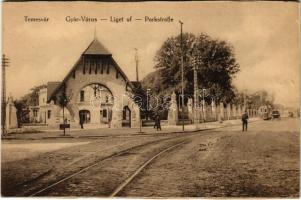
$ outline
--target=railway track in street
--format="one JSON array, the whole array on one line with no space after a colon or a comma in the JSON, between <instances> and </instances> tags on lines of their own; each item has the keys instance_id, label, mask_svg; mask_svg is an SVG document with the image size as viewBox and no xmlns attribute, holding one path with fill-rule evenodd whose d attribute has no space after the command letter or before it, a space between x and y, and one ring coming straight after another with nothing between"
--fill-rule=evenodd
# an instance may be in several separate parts
<instances>
[{"instance_id":1,"label":"railway track in street","mask_svg":"<svg viewBox=\"0 0 301 200\"><path fill-rule=\"evenodd\" d=\"M171 146L161 151L149 159L141 166L129 177L116 188L110 195L110 197L114 197L115 196L127 186L141 171L151 163L151 162L162 154L175 148L187 142L185 141L183 141Z\"/></svg>"},{"instance_id":2,"label":"railway track in street","mask_svg":"<svg viewBox=\"0 0 301 200\"><path fill-rule=\"evenodd\" d=\"M157 140L148 142L128 148L112 154L101 159L96 162L84 167L77 171L67 176L42 187L38 187L38 188L25 193L24 196L34 197L35 196L47 196L50 190L50 193L57 190L58 186L70 181L78 176L80 176L85 173L89 173L91 171L95 168L106 164L106 162L113 159L113 160L128 154L134 154L131 152L143 149L153 148L153 152L148 152L148 156L147 159L140 163L132 170L132 174L127 176L123 181L117 183L117 186L114 186L111 191L106 191L104 196L115 196L129 183L147 166L154 160L165 152L170 151L175 148L183 144L188 141L187 139L189 136L199 134L199 132L192 133L188 133L184 135L178 135L174 137L165 138L161 138ZM52 196L51 194L48 196Z\"/></svg>"},{"instance_id":3,"label":"railway track in street","mask_svg":"<svg viewBox=\"0 0 301 200\"><path fill-rule=\"evenodd\" d=\"M37 191L29 195L29 197L40 196L47 196L47 191L56 190L56 187L64 182L72 181L72 178L78 176L87 172L93 168L97 166L101 166L102 164L108 160L116 158L121 157L128 154L133 154L132 151L137 151L137 149L143 149L148 147L152 145L156 145L159 143L166 142L164 141L171 142L167 140L159 140L161 141L151 142L143 145L139 145L128 150L119 152L111 156L109 156L105 158L100 161L86 167L77 172L70 175ZM114 196L116 195L128 184L147 166L156 158L160 156L160 155L177 147L187 142L187 140L180 139L180 141L176 140L177 141L172 141L170 146L169 144L157 153L146 160L142 165L137 168L139 169L134 169L134 172L113 190L109 196L113 197Z\"/></svg>"},{"instance_id":4,"label":"railway track in street","mask_svg":"<svg viewBox=\"0 0 301 200\"><path fill-rule=\"evenodd\" d=\"M128 153L137 149L141 149L153 146L157 144L164 143L174 140L179 140L193 136L198 135L202 137L212 133L212 131L208 131L204 132L201 131L197 132L192 132L178 133L167 135L157 135L154 137L155 139L144 141L138 144L128 143L131 145L124 145L120 147L114 149L106 148L101 150L97 150L92 153L79 157L70 162L67 162L66 165L60 167L60 168L52 170L41 177L37 179L32 181L28 184L18 184L18 187L11 188L10 191L13 191L7 196L31 196L29 197L38 196L52 196L48 191L55 191L58 185L61 185L83 174L87 173L95 168L99 166L108 165L105 163L115 158L121 157ZM115 188L110 188L110 191L106 191L103 193L101 193L97 196L108 196L112 195L114 190L121 184L123 180L119 180L114 187ZM133 168L132 172L138 169L143 163L147 162L147 160L143 160L143 161ZM153 153L147 157L152 158L154 154L159 153L155 147ZM132 175L131 174L127 174L124 180ZM112 161L111 165L113 166L116 164ZM75 185L80 183L82 181L79 180ZM55 194L54 196L62 194L64 196L62 192L59 194ZM105 150L109 152L101 152ZM167 149L170 146L166 146ZM90 196L88 193L86 196ZM160 149L164 151L165 149ZM72 166L75 164L77 166Z\"/></svg>"}]
</instances>

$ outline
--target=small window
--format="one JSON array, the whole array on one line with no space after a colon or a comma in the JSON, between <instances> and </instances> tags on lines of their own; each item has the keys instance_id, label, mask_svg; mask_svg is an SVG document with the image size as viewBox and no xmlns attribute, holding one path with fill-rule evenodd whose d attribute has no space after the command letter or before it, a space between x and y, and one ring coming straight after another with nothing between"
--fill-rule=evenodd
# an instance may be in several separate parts
<instances>
[{"instance_id":1,"label":"small window","mask_svg":"<svg viewBox=\"0 0 301 200\"><path fill-rule=\"evenodd\" d=\"M107 95L106 97L106 103L110 102L109 101L109 97Z\"/></svg>"},{"instance_id":2,"label":"small window","mask_svg":"<svg viewBox=\"0 0 301 200\"><path fill-rule=\"evenodd\" d=\"M84 90L81 90L80 93L80 101L83 102L85 101L84 92Z\"/></svg>"},{"instance_id":3,"label":"small window","mask_svg":"<svg viewBox=\"0 0 301 200\"><path fill-rule=\"evenodd\" d=\"M73 79L75 79L76 76L75 71L75 69L72 74Z\"/></svg>"},{"instance_id":4,"label":"small window","mask_svg":"<svg viewBox=\"0 0 301 200\"><path fill-rule=\"evenodd\" d=\"M97 74L98 70L99 64L98 60L95 60L95 74Z\"/></svg>"},{"instance_id":5,"label":"small window","mask_svg":"<svg viewBox=\"0 0 301 200\"><path fill-rule=\"evenodd\" d=\"M102 61L101 66L101 74L103 74L104 69L104 65L105 65L104 61Z\"/></svg>"},{"instance_id":6,"label":"small window","mask_svg":"<svg viewBox=\"0 0 301 200\"><path fill-rule=\"evenodd\" d=\"M107 116L107 110L105 108L103 111L103 118L106 118Z\"/></svg>"},{"instance_id":7,"label":"small window","mask_svg":"<svg viewBox=\"0 0 301 200\"><path fill-rule=\"evenodd\" d=\"M93 60L90 60L89 65L89 74L91 74L92 70Z\"/></svg>"},{"instance_id":8,"label":"small window","mask_svg":"<svg viewBox=\"0 0 301 200\"><path fill-rule=\"evenodd\" d=\"M48 110L47 115L48 119L52 118L51 117L51 110Z\"/></svg>"},{"instance_id":9,"label":"small window","mask_svg":"<svg viewBox=\"0 0 301 200\"><path fill-rule=\"evenodd\" d=\"M108 60L107 65L107 72L105 73L109 74L110 72L110 62Z\"/></svg>"}]
</instances>

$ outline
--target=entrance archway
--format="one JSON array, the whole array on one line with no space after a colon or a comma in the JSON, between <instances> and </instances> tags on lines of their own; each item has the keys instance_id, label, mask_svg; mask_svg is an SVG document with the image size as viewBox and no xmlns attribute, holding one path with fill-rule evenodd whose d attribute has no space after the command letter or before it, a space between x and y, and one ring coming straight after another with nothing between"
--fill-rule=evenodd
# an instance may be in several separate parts
<instances>
[{"instance_id":1,"label":"entrance archway","mask_svg":"<svg viewBox=\"0 0 301 200\"><path fill-rule=\"evenodd\" d=\"M90 123L91 118L90 111L88 110L80 110L79 113L79 117L80 121L84 124L86 124Z\"/></svg>"},{"instance_id":2,"label":"entrance archway","mask_svg":"<svg viewBox=\"0 0 301 200\"><path fill-rule=\"evenodd\" d=\"M124 127L131 127L131 111L128 106L125 106L123 109L122 125Z\"/></svg>"}]
</instances>

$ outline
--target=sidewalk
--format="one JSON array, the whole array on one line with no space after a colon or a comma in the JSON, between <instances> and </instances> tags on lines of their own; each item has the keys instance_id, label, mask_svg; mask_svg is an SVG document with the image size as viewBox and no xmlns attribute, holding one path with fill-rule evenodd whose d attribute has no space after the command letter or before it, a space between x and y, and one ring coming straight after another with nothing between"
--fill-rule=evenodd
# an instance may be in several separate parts
<instances>
[{"instance_id":1,"label":"sidewalk","mask_svg":"<svg viewBox=\"0 0 301 200\"><path fill-rule=\"evenodd\" d=\"M24 133L11 133L1 137L6 140L13 139L19 139L24 140L22 139L33 140L45 139L66 138L96 138L113 136L117 137L121 137L135 135L171 134L172 133L182 133L182 125L175 125L173 126L162 126L162 131L157 131L152 127L142 127L142 131L138 128L121 128L117 129L111 128L86 129L66 129L66 135L64 136L62 130L46 130L37 132L29 133L28 132ZM222 123L218 122L212 122L202 123L195 125L196 124L185 125L185 131L189 132L193 132L207 130L237 125L241 125L241 120L239 119L237 120L231 120L223 121ZM248 121L251 122L258 121L258 118L253 118Z\"/></svg>"}]
</instances>

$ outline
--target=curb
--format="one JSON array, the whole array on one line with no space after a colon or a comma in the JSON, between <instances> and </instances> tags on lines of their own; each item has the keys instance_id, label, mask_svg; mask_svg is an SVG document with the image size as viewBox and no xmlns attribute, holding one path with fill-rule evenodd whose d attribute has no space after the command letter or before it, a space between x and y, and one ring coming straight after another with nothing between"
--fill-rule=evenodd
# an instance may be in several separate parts
<instances>
[{"instance_id":1,"label":"curb","mask_svg":"<svg viewBox=\"0 0 301 200\"><path fill-rule=\"evenodd\" d=\"M51 139L59 139L64 138L68 139L79 138L101 138L112 137L135 136L133 135L142 136L161 135L173 134L178 133L183 133L183 131L177 131L165 132L161 132L149 133L142 131L141 133L137 132L133 133L128 133L116 135L83 135L75 136L69 135L63 136L45 136L38 138L27 138L9 137L5 137L5 136L0 139L5 140L32 140ZM184 130L184 134L186 132L199 132L204 131L217 129L234 126L239 126L240 124L241 123L233 124L221 123L220 126L216 127L206 128L194 130ZM255 120L253 121L249 121L249 123L251 123L261 121L259 120Z\"/></svg>"}]
</instances>

